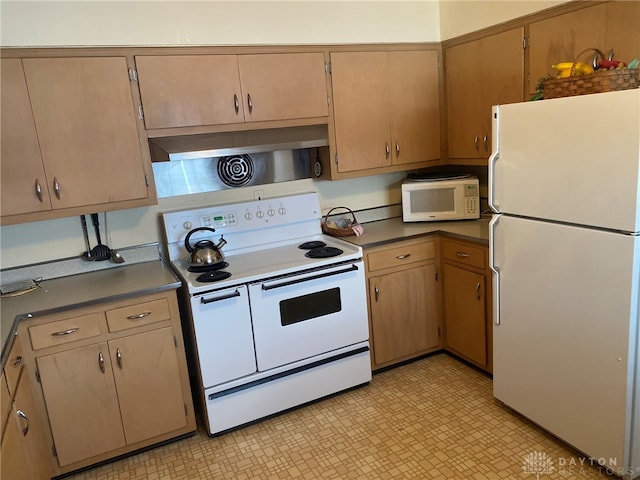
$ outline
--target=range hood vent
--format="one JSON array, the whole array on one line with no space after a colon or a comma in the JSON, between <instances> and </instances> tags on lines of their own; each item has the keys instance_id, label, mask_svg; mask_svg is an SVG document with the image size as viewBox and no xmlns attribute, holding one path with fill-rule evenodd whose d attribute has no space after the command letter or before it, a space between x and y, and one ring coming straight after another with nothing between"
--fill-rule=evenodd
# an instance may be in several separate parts
<instances>
[{"instance_id":1,"label":"range hood vent","mask_svg":"<svg viewBox=\"0 0 640 480\"><path fill-rule=\"evenodd\" d=\"M149 139L152 160L156 162L185 160L226 156L300 149L328 146L328 132L327 125L306 126L234 132L228 132L153 138Z\"/></svg>"}]
</instances>

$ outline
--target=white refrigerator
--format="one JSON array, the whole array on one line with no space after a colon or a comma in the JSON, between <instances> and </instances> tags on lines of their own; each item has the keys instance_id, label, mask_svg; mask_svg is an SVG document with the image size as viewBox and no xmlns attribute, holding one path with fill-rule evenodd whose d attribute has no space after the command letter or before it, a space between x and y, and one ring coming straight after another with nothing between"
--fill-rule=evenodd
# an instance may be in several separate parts
<instances>
[{"instance_id":1,"label":"white refrigerator","mask_svg":"<svg viewBox=\"0 0 640 480\"><path fill-rule=\"evenodd\" d=\"M494 397L583 453L595 465L628 479L640 477L640 359L639 350L640 238L640 89L495 106L493 110L493 152L489 161L489 204L495 213L490 224L490 259L493 287Z\"/></svg>"}]
</instances>

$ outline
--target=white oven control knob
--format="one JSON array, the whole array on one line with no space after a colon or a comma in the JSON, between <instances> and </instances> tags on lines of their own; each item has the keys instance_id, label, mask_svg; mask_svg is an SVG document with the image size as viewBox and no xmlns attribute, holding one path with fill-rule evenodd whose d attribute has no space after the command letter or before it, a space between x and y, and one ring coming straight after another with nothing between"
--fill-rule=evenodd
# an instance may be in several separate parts
<instances>
[{"instance_id":1,"label":"white oven control knob","mask_svg":"<svg viewBox=\"0 0 640 480\"><path fill-rule=\"evenodd\" d=\"M185 220L183 224L183 228L186 230L191 230L192 228L192 222L188 220Z\"/></svg>"},{"instance_id":2,"label":"white oven control knob","mask_svg":"<svg viewBox=\"0 0 640 480\"><path fill-rule=\"evenodd\" d=\"M250 221L253 217L254 216L250 213L252 212L246 212L244 216L244 218L248 221Z\"/></svg>"},{"instance_id":3,"label":"white oven control knob","mask_svg":"<svg viewBox=\"0 0 640 480\"><path fill-rule=\"evenodd\" d=\"M286 211L286 209L285 208L281 206L278 210L278 213L281 215L285 215Z\"/></svg>"},{"instance_id":4,"label":"white oven control knob","mask_svg":"<svg viewBox=\"0 0 640 480\"><path fill-rule=\"evenodd\" d=\"M263 212L260 210L259 209L256 213L256 217L261 219L262 218L264 217L264 212Z\"/></svg>"},{"instance_id":5,"label":"white oven control knob","mask_svg":"<svg viewBox=\"0 0 640 480\"><path fill-rule=\"evenodd\" d=\"M275 210L271 208L269 208L267 212L267 214L271 217L273 217L275 214Z\"/></svg>"}]
</instances>

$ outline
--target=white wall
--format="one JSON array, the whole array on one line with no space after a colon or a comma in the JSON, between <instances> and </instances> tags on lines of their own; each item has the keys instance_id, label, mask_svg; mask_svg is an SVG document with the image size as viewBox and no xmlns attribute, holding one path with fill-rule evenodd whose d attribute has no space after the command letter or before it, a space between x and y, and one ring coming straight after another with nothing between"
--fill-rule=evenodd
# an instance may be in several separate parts
<instances>
[{"instance_id":1,"label":"white wall","mask_svg":"<svg viewBox=\"0 0 640 480\"><path fill-rule=\"evenodd\" d=\"M184 45L303 44L431 42L441 40L440 26L446 27L447 36L473 30L502 20L504 15L528 13L535 5L544 6L548 2L524 2L518 7L499 1L501 8L484 8L487 2L429 1L338 1L321 0L279 1L185 1L9 1L1 0L0 5L0 40L3 46L25 46ZM84 249L79 219L72 218L0 227L0 269L79 255ZM154 207L108 212L108 231L102 238L112 249L160 241L158 212L253 199L252 189L236 189L213 193L163 199ZM402 173L335 182L306 180L265 186L265 197L312 190L319 191L324 212L335 206L347 206L355 210L400 202L399 183Z\"/></svg>"}]
</instances>

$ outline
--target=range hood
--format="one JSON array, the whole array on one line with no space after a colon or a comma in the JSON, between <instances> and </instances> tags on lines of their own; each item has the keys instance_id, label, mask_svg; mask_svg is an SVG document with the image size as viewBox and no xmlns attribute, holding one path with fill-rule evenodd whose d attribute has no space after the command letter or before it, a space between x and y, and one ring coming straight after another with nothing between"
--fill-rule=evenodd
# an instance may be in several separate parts
<instances>
[{"instance_id":1,"label":"range hood","mask_svg":"<svg viewBox=\"0 0 640 480\"><path fill-rule=\"evenodd\" d=\"M328 130L327 125L306 126L259 130L190 135L154 138L149 139L152 160L156 162L175 161L257 153L302 149L328 146Z\"/></svg>"}]
</instances>

